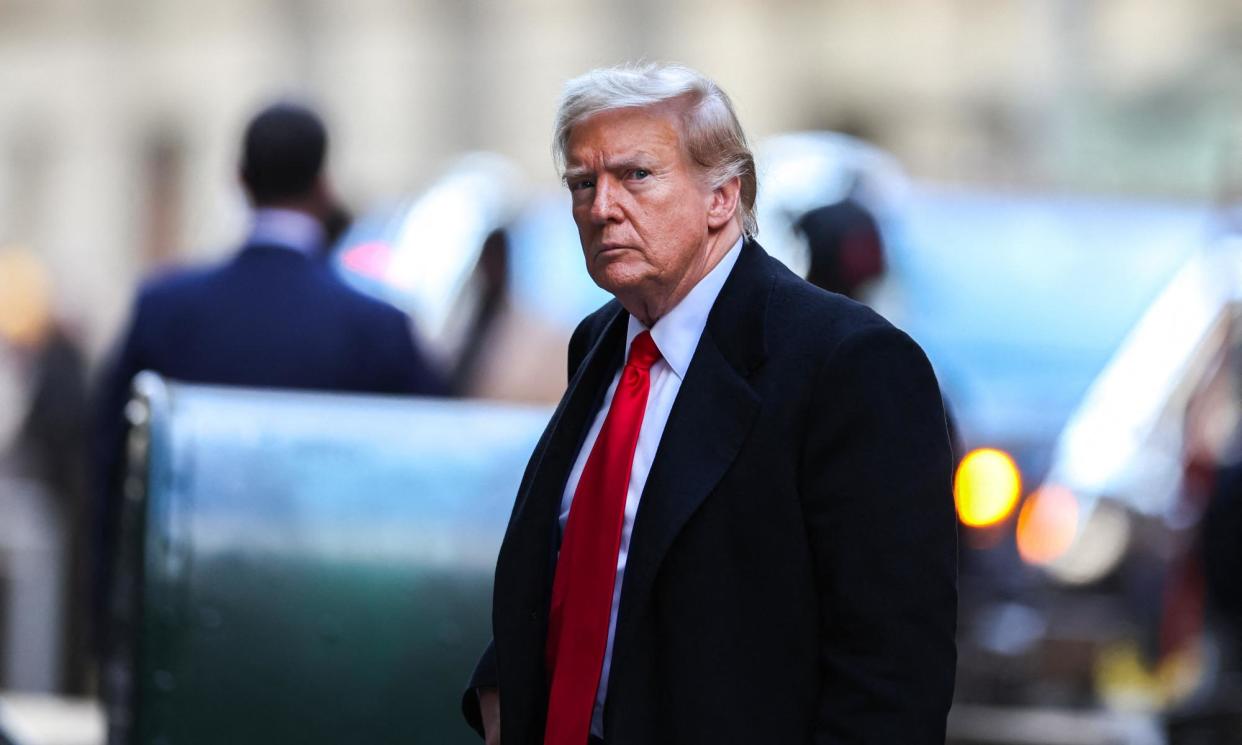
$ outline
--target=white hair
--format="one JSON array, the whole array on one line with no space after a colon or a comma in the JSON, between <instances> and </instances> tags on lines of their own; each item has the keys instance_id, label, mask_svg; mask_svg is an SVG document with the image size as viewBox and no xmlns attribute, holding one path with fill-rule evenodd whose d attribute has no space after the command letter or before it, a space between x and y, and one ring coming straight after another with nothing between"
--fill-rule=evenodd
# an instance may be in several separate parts
<instances>
[{"instance_id":1,"label":"white hair","mask_svg":"<svg viewBox=\"0 0 1242 745\"><path fill-rule=\"evenodd\" d=\"M757 190L757 179L754 159L729 97L717 84L697 71L682 65L648 63L595 69L569 81L564 88L557 114L554 141L554 154L559 168L564 169L571 129L586 118L603 111L624 108L648 108L681 99L685 101L682 118L683 141L690 158L704 169L709 185L715 190L737 176L741 183L738 207L745 235L754 236L758 231L754 207Z\"/></svg>"}]
</instances>

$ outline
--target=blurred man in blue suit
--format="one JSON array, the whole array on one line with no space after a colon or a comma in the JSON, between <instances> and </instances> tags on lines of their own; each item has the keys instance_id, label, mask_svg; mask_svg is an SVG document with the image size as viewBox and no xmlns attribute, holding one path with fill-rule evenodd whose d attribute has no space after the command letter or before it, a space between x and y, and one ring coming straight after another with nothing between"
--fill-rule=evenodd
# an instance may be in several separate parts
<instances>
[{"instance_id":1,"label":"blurred man in blue suit","mask_svg":"<svg viewBox=\"0 0 1242 745\"><path fill-rule=\"evenodd\" d=\"M175 380L232 385L400 394L439 394L445 385L415 344L409 319L395 308L358 293L340 281L324 261L330 230L341 211L324 177L327 133L317 114L300 106L282 103L265 108L247 125L239 175L253 209L251 230L240 251L221 265L172 274L148 282L138 293L128 328L101 381L94 435L94 458L98 491L96 584L97 602L102 600L110 583L108 573L116 539L126 426L123 412L135 374L148 369Z\"/></svg>"}]
</instances>

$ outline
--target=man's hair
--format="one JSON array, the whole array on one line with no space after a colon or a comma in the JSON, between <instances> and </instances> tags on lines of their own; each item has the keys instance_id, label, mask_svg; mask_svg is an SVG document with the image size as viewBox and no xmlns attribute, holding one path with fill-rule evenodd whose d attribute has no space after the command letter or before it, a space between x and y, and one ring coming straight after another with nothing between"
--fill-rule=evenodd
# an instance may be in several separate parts
<instances>
[{"instance_id":1,"label":"man's hair","mask_svg":"<svg viewBox=\"0 0 1242 745\"><path fill-rule=\"evenodd\" d=\"M718 188L734 177L741 178L739 209L745 234L753 237L758 231L754 208L757 191L757 179L754 158L729 97L717 84L697 71L682 65L650 63L594 69L565 84L557 114L554 139L554 154L559 168L564 168L568 155L568 145L572 128L585 119L602 111L625 108L647 108L671 102L681 103L683 142L692 160L705 170L710 187Z\"/></svg>"},{"instance_id":2,"label":"man's hair","mask_svg":"<svg viewBox=\"0 0 1242 745\"><path fill-rule=\"evenodd\" d=\"M277 103L262 110L248 124L244 136L241 164L241 178L255 204L267 204L305 195L314 187L324 163L327 146L326 128L318 116L308 108L293 103Z\"/></svg>"}]
</instances>

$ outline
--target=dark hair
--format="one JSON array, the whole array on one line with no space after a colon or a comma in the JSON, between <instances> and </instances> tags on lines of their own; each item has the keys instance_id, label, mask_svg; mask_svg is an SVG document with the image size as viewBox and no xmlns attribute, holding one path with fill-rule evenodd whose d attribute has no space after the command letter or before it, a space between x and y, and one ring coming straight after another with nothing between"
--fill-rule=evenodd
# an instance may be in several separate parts
<instances>
[{"instance_id":1,"label":"dark hair","mask_svg":"<svg viewBox=\"0 0 1242 745\"><path fill-rule=\"evenodd\" d=\"M327 146L326 128L318 116L308 108L290 103L279 103L265 108L252 119L245 132L241 164L241 178L255 204L263 204L304 195L313 188L324 163Z\"/></svg>"}]
</instances>

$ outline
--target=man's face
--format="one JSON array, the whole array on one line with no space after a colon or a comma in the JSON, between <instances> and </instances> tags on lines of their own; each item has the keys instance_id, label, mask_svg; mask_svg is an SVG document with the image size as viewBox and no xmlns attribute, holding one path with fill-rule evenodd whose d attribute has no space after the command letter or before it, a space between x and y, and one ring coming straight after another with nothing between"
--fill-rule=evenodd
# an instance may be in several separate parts
<instances>
[{"instance_id":1,"label":"man's face","mask_svg":"<svg viewBox=\"0 0 1242 745\"><path fill-rule=\"evenodd\" d=\"M705 186L681 143L681 129L674 112L665 108L637 109L602 111L573 126L567 146L566 182L572 196L572 207L589 273L596 284L618 297L633 312L632 304L645 305L657 317L669 309L666 300L679 297L709 271L705 247L712 190Z\"/></svg>"}]
</instances>

